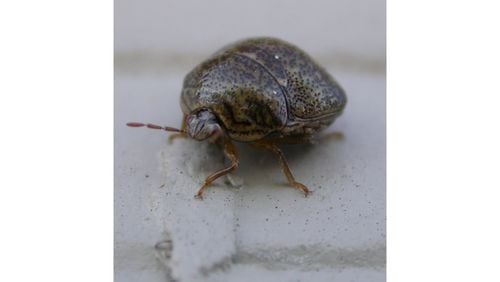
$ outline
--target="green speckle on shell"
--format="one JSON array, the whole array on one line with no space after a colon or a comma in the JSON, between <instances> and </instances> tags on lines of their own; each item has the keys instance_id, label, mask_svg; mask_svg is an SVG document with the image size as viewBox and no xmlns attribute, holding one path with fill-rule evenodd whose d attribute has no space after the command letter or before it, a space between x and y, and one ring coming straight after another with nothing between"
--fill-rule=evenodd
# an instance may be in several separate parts
<instances>
[{"instance_id":1,"label":"green speckle on shell","mask_svg":"<svg viewBox=\"0 0 500 282\"><path fill-rule=\"evenodd\" d=\"M217 116L228 135L236 141L253 141L269 137L310 136L329 125L342 113L347 101L344 91L334 79L305 53L296 47L282 40L270 38L255 38L237 42L221 49L187 75L185 79L181 96L181 106L185 114L203 108L209 109Z\"/></svg>"}]
</instances>

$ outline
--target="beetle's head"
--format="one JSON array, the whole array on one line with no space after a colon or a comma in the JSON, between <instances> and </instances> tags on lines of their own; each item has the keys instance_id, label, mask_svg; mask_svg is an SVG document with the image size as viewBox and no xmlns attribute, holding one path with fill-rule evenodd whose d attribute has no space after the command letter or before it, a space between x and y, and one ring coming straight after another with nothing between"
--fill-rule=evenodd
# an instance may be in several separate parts
<instances>
[{"instance_id":1,"label":"beetle's head","mask_svg":"<svg viewBox=\"0 0 500 282\"><path fill-rule=\"evenodd\" d=\"M186 135L191 138L201 141L208 139L211 141L214 141L223 135L223 131L216 118L214 114L207 109L200 109L190 113L186 117L185 124L185 128L178 129L173 127L163 126L147 123L148 124L137 122L131 122L127 123L127 126L132 127L146 127L151 129L162 130L170 132L176 132L182 135Z\"/></svg>"},{"instance_id":2,"label":"beetle's head","mask_svg":"<svg viewBox=\"0 0 500 282\"><path fill-rule=\"evenodd\" d=\"M223 132L221 127L219 124L217 119L214 114L207 109L203 109L192 112L186 118L187 132L190 137L199 141L202 141L207 139L214 140L221 136Z\"/></svg>"}]
</instances>

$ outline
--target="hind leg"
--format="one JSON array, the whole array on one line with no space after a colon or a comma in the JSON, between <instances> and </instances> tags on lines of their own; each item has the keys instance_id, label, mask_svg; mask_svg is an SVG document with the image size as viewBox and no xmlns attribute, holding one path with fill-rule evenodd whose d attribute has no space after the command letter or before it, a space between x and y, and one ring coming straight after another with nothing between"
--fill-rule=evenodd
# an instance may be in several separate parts
<instances>
[{"instance_id":1,"label":"hind leg","mask_svg":"<svg viewBox=\"0 0 500 282\"><path fill-rule=\"evenodd\" d=\"M279 158L282 169L287 179L289 184L293 187L303 192L306 197L312 192L305 186L301 183L296 181L290 169L287 161L282 151L277 147L275 143L262 141L254 143L254 146L265 149L271 151Z\"/></svg>"}]
</instances>

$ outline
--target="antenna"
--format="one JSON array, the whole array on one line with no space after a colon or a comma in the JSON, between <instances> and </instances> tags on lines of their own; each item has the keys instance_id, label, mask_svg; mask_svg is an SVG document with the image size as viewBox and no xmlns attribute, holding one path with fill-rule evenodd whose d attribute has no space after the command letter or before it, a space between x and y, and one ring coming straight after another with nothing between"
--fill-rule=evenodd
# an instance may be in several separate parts
<instances>
[{"instance_id":1,"label":"antenna","mask_svg":"<svg viewBox=\"0 0 500 282\"><path fill-rule=\"evenodd\" d=\"M184 130L171 127L155 125L156 124L151 124L149 123L147 124L135 122L130 122L126 124L126 125L130 127L146 127L151 129L162 130L170 132L177 132L186 134L188 133Z\"/></svg>"}]
</instances>

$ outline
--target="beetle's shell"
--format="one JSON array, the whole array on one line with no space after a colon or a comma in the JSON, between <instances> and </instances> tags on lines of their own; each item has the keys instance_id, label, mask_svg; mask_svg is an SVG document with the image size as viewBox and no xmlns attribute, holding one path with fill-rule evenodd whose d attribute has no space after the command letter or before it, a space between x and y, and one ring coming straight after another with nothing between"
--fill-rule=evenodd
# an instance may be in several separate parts
<instances>
[{"instance_id":1,"label":"beetle's shell","mask_svg":"<svg viewBox=\"0 0 500 282\"><path fill-rule=\"evenodd\" d=\"M216 115L230 138L239 141L253 141L265 138L276 138L293 136L308 137L332 123L342 112L347 101L344 91L332 77L306 54L295 46L281 40L270 38L256 38L241 41L223 48L188 74L185 79L181 96L181 105L184 113L188 114L199 109L209 109Z\"/></svg>"}]
</instances>

